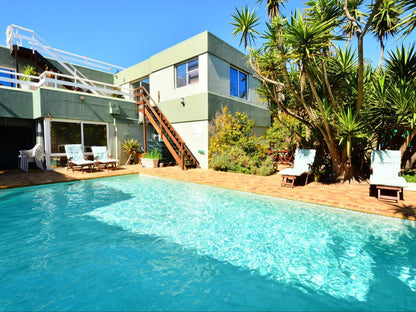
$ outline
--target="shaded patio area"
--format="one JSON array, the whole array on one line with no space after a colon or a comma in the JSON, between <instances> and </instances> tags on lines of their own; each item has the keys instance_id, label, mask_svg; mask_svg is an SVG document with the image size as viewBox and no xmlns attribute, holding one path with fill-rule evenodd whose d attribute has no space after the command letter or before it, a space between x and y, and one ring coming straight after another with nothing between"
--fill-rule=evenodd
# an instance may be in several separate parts
<instances>
[{"instance_id":1,"label":"shaded patio area","mask_svg":"<svg viewBox=\"0 0 416 312\"><path fill-rule=\"evenodd\" d=\"M300 186L293 188L281 187L281 175L275 174L267 177L200 169L181 170L179 167L147 168L136 165L127 165L115 170L105 170L90 172L73 172L64 168L51 171L42 171L35 169L30 169L28 174L18 170L12 170L0 171L0 189L61 182L89 179L128 174L143 174L165 178L203 184L266 195L347 209L392 217L416 220L416 191L404 189L404 199L397 204L392 201L378 201L376 197L369 196L369 186L368 181L350 183L323 184L318 182L312 182L305 186Z\"/></svg>"}]
</instances>

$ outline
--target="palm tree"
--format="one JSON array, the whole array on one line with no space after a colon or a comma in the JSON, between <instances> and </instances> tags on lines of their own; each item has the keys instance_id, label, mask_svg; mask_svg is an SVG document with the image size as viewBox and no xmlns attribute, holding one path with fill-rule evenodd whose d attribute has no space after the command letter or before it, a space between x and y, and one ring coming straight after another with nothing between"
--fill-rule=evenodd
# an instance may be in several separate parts
<instances>
[{"instance_id":1,"label":"palm tree","mask_svg":"<svg viewBox=\"0 0 416 312\"><path fill-rule=\"evenodd\" d=\"M366 112L369 128L376 134L379 148L401 149L403 160L408 160L413 156L413 160L407 163L410 168L416 157L416 156L410 153L409 145L416 135L416 52L414 47L407 49L403 46L390 53L386 63L386 70L378 72L372 84L370 95L370 101Z\"/></svg>"},{"instance_id":2,"label":"palm tree","mask_svg":"<svg viewBox=\"0 0 416 312\"><path fill-rule=\"evenodd\" d=\"M402 5L406 13L407 12L411 11L410 12L406 17L404 17L402 21L395 27L403 27L404 34L405 36L409 34L415 29L416 25L416 2L413 0L399 0L399 1Z\"/></svg>"},{"instance_id":3,"label":"palm tree","mask_svg":"<svg viewBox=\"0 0 416 312\"><path fill-rule=\"evenodd\" d=\"M272 19L275 17L280 15L280 7L285 5L283 4L288 0L267 0L267 10L269 18ZM263 2L263 0L257 0L257 4L258 2L259 4Z\"/></svg>"},{"instance_id":4,"label":"palm tree","mask_svg":"<svg viewBox=\"0 0 416 312\"><path fill-rule=\"evenodd\" d=\"M236 7L236 14L231 14L234 20L231 24L235 27L233 32L234 38L239 34L241 34L239 45L243 42L246 49L254 43L257 34L260 34L254 29L259 24L258 20L260 19L256 15L256 11L250 11L247 6L240 10Z\"/></svg>"},{"instance_id":5,"label":"palm tree","mask_svg":"<svg viewBox=\"0 0 416 312\"><path fill-rule=\"evenodd\" d=\"M370 30L375 34L380 43L381 50L378 68L379 69L381 68L384 56L384 40L390 36L394 37L398 30L395 26L399 23L401 14L403 13L403 8L400 2L398 2L395 0L383 0L376 14L375 14L370 26Z\"/></svg>"},{"instance_id":6,"label":"palm tree","mask_svg":"<svg viewBox=\"0 0 416 312\"><path fill-rule=\"evenodd\" d=\"M359 8L363 3L364 0L351 0L349 1L345 1L345 3L352 18L348 18L347 21L343 27L343 34L347 37L346 46L348 46L353 37L358 33L362 31L361 27L360 25L364 23L364 19L367 15L359 10Z\"/></svg>"}]
</instances>

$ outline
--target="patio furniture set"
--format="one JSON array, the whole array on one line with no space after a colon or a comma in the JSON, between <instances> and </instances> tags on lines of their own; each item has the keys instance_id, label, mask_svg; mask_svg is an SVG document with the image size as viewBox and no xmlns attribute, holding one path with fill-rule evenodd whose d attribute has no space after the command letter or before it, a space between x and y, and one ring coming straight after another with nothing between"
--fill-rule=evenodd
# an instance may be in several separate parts
<instances>
[{"instance_id":1,"label":"patio furniture set","mask_svg":"<svg viewBox=\"0 0 416 312\"><path fill-rule=\"evenodd\" d=\"M370 190L375 187L377 191L377 196L378 200L383 199L396 201L397 204L403 197L403 188L407 186L407 182L403 177L399 176L401 172L401 152L398 150L374 150L371 154L371 163ZM308 183L308 176L313 173L312 166L314 162L316 151L315 149L297 149L294 156L293 167L284 169L279 172L282 177L282 186L288 186L293 188L297 178L305 174L306 174L305 185Z\"/></svg>"},{"instance_id":2,"label":"patio furniture set","mask_svg":"<svg viewBox=\"0 0 416 312\"><path fill-rule=\"evenodd\" d=\"M118 160L112 158L112 155L108 155L106 146L92 146L91 149L93 153L94 160L88 160L84 153L84 147L80 144L70 144L65 146L65 152L67 156L68 163L67 164L67 169L78 170L83 171L88 168L90 172L96 167L100 172L101 168L116 169L117 167ZM18 158L18 167L25 172L28 173L28 166L30 162L35 162L38 168L42 170L45 170L43 163L44 152L42 147L38 144L30 150L20 150Z\"/></svg>"}]
</instances>

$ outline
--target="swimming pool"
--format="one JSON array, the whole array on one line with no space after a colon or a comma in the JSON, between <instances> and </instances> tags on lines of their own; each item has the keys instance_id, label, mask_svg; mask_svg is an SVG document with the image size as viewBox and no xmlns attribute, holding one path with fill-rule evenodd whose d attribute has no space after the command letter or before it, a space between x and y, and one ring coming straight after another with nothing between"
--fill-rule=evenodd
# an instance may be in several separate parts
<instances>
[{"instance_id":1,"label":"swimming pool","mask_svg":"<svg viewBox=\"0 0 416 312\"><path fill-rule=\"evenodd\" d=\"M416 227L414 222L366 214L194 184L144 176L126 176L14 189L0 191L0 310L198 310L314 310L414 310L416 303Z\"/></svg>"}]
</instances>

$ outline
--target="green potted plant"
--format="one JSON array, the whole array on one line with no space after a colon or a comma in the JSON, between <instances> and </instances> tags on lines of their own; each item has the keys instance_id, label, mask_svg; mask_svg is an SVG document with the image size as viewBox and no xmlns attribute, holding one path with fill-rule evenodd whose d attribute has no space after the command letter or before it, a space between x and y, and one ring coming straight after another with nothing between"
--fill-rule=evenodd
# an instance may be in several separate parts
<instances>
[{"instance_id":1,"label":"green potted plant","mask_svg":"<svg viewBox=\"0 0 416 312\"><path fill-rule=\"evenodd\" d=\"M160 160L161 156L159 153L158 149L155 149L149 153L146 153L143 155L141 160L142 166L146 167L157 168L158 166L159 158Z\"/></svg>"},{"instance_id":2,"label":"green potted plant","mask_svg":"<svg viewBox=\"0 0 416 312\"><path fill-rule=\"evenodd\" d=\"M30 65L26 65L22 73L25 75L33 76L36 75L36 69L35 67ZM25 81L33 81L33 78L23 77L21 77L20 80ZM27 89L27 90L31 89L29 85L23 84L21 84L22 89Z\"/></svg>"},{"instance_id":3,"label":"green potted plant","mask_svg":"<svg viewBox=\"0 0 416 312\"><path fill-rule=\"evenodd\" d=\"M123 141L122 146L123 152L124 152L130 155L129 156L126 162L126 165L134 163L135 159L134 158L135 153L137 156L137 151L140 146L140 144L136 139L128 138ZM140 160L138 157L138 162L140 162Z\"/></svg>"}]
</instances>

